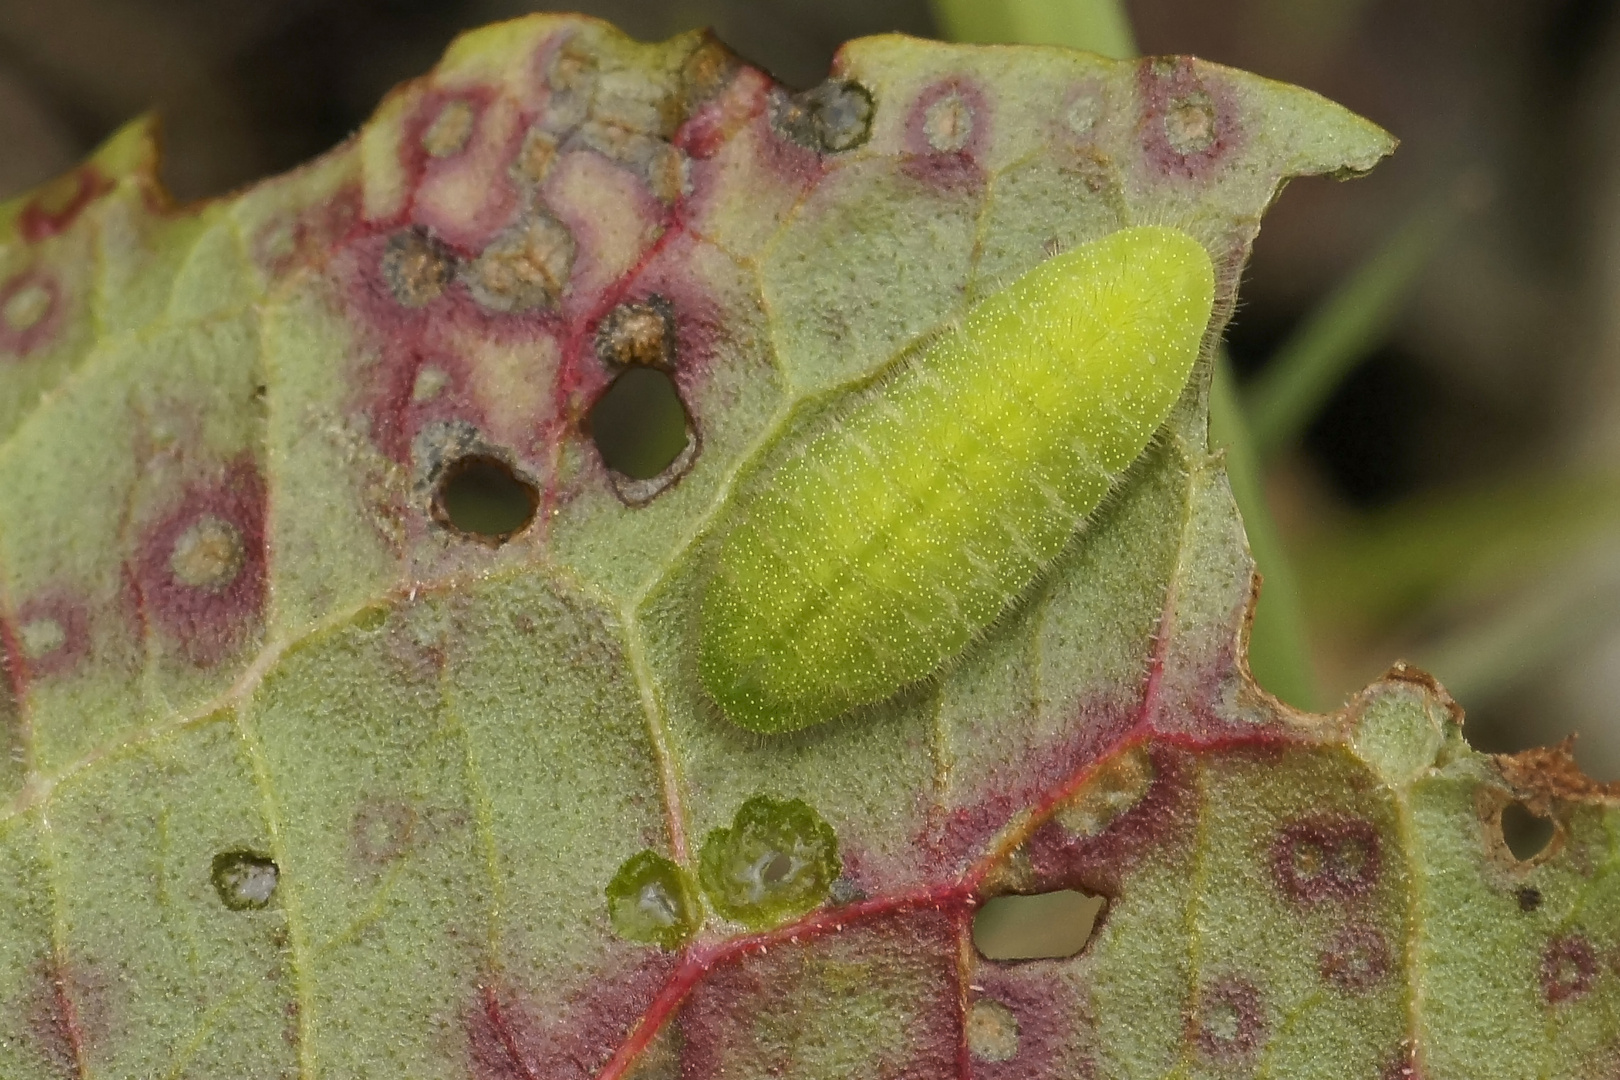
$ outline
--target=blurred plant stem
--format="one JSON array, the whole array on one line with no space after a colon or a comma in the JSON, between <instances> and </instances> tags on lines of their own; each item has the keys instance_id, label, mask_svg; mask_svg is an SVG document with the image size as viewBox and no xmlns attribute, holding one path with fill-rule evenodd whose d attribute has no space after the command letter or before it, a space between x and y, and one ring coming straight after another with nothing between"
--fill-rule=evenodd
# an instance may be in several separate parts
<instances>
[{"instance_id":1,"label":"blurred plant stem","mask_svg":"<svg viewBox=\"0 0 1620 1080\"><path fill-rule=\"evenodd\" d=\"M1270 692L1293 706L1312 710L1320 704L1305 631L1305 623L1289 565L1266 501L1247 429L1223 352L1215 362L1210 398L1211 444L1226 451L1226 471L1249 538L1251 553L1264 580L1264 590L1254 614L1249 643L1249 666L1255 678ZM1121 59L1136 56L1134 37L1121 0L932 0L937 24L954 40L987 43L1029 43L1066 45Z\"/></svg>"},{"instance_id":2,"label":"blurred plant stem","mask_svg":"<svg viewBox=\"0 0 1620 1080\"><path fill-rule=\"evenodd\" d=\"M1312 312L1276 352L1245 397L1255 452L1262 465L1293 444L1345 376L1386 340L1391 325L1412 294L1419 275L1466 214L1482 203L1481 183L1465 178L1425 201Z\"/></svg>"},{"instance_id":3,"label":"blurred plant stem","mask_svg":"<svg viewBox=\"0 0 1620 1080\"><path fill-rule=\"evenodd\" d=\"M1231 375L1229 359L1222 348L1215 357L1210 390L1210 444L1225 453L1225 470L1246 531L1251 555L1263 579L1263 589L1253 615L1248 644L1248 660L1251 673L1264 688L1284 701L1301 709L1320 708L1320 695L1311 660L1307 628L1293 569L1266 500L1262 477Z\"/></svg>"},{"instance_id":4,"label":"blurred plant stem","mask_svg":"<svg viewBox=\"0 0 1620 1080\"><path fill-rule=\"evenodd\" d=\"M933 0L933 14L943 33L952 40L987 44L1008 43L1059 45L1083 49L1122 60L1137 55L1129 20L1120 0Z\"/></svg>"}]
</instances>

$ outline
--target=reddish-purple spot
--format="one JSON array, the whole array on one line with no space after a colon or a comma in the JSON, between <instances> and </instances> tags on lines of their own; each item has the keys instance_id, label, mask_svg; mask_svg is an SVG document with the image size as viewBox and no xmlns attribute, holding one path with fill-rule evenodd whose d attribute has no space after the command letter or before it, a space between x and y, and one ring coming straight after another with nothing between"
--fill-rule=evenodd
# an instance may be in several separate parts
<instances>
[{"instance_id":1,"label":"reddish-purple spot","mask_svg":"<svg viewBox=\"0 0 1620 1080\"><path fill-rule=\"evenodd\" d=\"M1089 996L1055 965L1030 964L1007 967L981 966L972 972L969 980L978 999L995 1003L1015 1020L1015 1055L1006 1057L973 1052L973 1032L968 1032L972 1074L975 1080L1025 1080L1032 1077L1070 1077L1076 1080L1089 1080L1097 1074L1093 1054L1094 1022Z\"/></svg>"},{"instance_id":2,"label":"reddish-purple spot","mask_svg":"<svg viewBox=\"0 0 1620 1080\"><path fill-rule=\"evenodd\" d=\"M284 278L296 269L324 262L334 250L353 240L362 226L362 197L359 184L347 186L291 217L273 217L253 236L250 246L254 259L268 277Z\"/></svg>"},{"instance_id":3,"label":"reddish-purple spot","mask_svg":"<svg viewBox=\"0 0 1620 1080\"><path fill-rule=\"evenodd\" d=\"M89 651L89 620L85 605L64 592L55 590L34 596L19 607L14 617L9 638L14 657L11 662L24 684L71 670Z\"/></svg>"},{"instance_id":4,"label":"reddish-purple spot","mask_svg":"<svg viewBox=\"0 0 1620 1080\"><path fill-rule=\"evenodd\" d=\"M25 1020L30 1042L49 1068L65 1077L78 1078L87 1075L89 1057L107 1033L107 1004L105 987L90 978L82 966L75 964L64 965L46 959L33 968L25 1004Z\"/></svg>"},{"instance_id":5,"label":"reddish-purple spot","mask_svg":"<svg viewBox=\"0 0 1620 1080\"><path fill-rule=\"evenodd\" d=\"M1391 951L1383 934L1375 926L1351 925L1342 928L1320 955L1319 970L1323 979L1353 993L1366 992L1384 980L1391 970Z\"/></svg>"},{"instance_id":6,"label":"reddish-purple spot","mask_svg":"<svg viewBox=\"0 0 1620 1080\"><path fill-rule=\"evenodd\" d=\"M715 154L739 131L765 114L771 85L770 78L755 68L744 67L721 93L697 110L676 132L673 139L674 145L694 160L706 160Z\"/></svg>"},{"instance_id":7,"label":"reddish-purple spot","mask_svg":"<svg viewBox=\"0 0 1620 1080\"><path fill-rule=\"evenodd\" d=\"M1596 950L1586 938L1578 935L1563 935L1553 939L1543 953L1540 968L1540 980L1547 1003L1555 1005L1579 999L1590 991L1599 973L1599 960Z\"/></svg>"},{"instance_id":8,"label":"reddish-purple spot","mask_svg":"<svg viewBox=\"0 0 1620 1080\"><path fill-rule=\"evenodd\" d=\"M17 228L22 238L31 243L40 241L64 232L85 208L112 188L112 182L93 165L86 165L52 182L23 208L17 220Z\"/></svg>"},{"instance_id":9,"label":"reddish-purple spot","mask_svg":"<svg viewBox=\"0 0 1620 1080\"><path fill-rule=\"evenodd\" d=\"M382 866L403 856L411 847L417 824L418 816L414 807L406 801L375 798L361 799L352 821L351 832L354 853L358 861L370 867Z\"/></svg>"},{"instance_id":10,"label":"reddish-purple spot","mask_svg":"<svg viewBox=\"0 0 1620 1080\"><path fill-rule=\"evenodd\" d=\"M956 1076L964 1041L956 964L956 934L952 919L938 912L912 912L904 915L880 918L815 941L779 943L716 968L694 990L679 1013L683 1077L706 1078L733 1075L797 1077L807 1071L803 1056L816 1055L826 1036L821 1026L830 1018L822 1003L834 994L851 994L863 987L878 995L881 1020L892 1022L904 1042L888 1057L871 1059L869 1072L878 1077L927 1078Z\"/></svg>"},{"instance_id":11,"label":"reddish-purple spot","mask_svg":"<svg viewBox=\"0 0 1620 1080\"><path fill-rule=\"evenodd\" d=\"M1140 137L1144 155L1150 164L1161 173L1193 179L1205 179L1235 148L1242 134L1235 115L1237 111L1225 88L1217 83L1206 83L1200 76L1197 63L1188 57L1142 59L1138 67L1138 85L1141 103Z\"/></svg>"},{"instance_id":12,"label":"reddish-purple spot","mask_svg":"<svg viewBox=\"0 0 1620 1080\"><path fill-rule=\"evenodd\" d=\"M516 988L498 979L480 986L464 1017L472 1073L476 1080L588 1080L600 1071L651 1003L676 962L673 955L641 951L629 964L608 962L590 978L592 988L561 1004L542 1010L529 1003Z\"/></svg>"},{"instance_id":13,"label":"reddish-purple spot","mask_svg":"<svg viewBox=\"0 0 1620 1080\"><path fill-rule=\"evenodd\" d=\"M1422 1080L1423 1072L1419 1063L1416 1045L1409 1041L1403 1043L1380 1074L1380 1080Z\"/></svg>"},{"instance_id":14,"label":"reddish-purple spot","mask_svg":"<svg viewBox=\"0 0 1620 1080\"><path fill-rule=\"evenodd\" d=\"M1175 842L1190 839L1194 811L1193 778L1197 765L1191 754L1161 746L1149 751L1154 778L1137 802L1111 820L1102 832L1085 836L1074 835L1054 819L1037 830L1025 847L1039 889L1076 888L1091 895L1120 896L1125 878L1143 859Z\"/></svg>"},{"instance_id":15,"label":"reddish-purple spot","mask_svg":"<svg viewBox=\"0 0 1620 1080\"><path fill-rule=\"evenodd\" d=\"M23 357L33 352L53 338L61 322L62 294L57 282L39 271L24 271L0 286L0 356Z\"/></svg>"},{"instance_id":16,"label":"reddish-purple spot","mask_svg":"<svg viewBox=\"0 0 1620 1080\"><path fill-rule=\"evenodd\" d=\"M527 125L516 121L505 126L486 123L498 96L491 87L462 87L453 92L435 89L423 95L401 125L400 166L411 194L405 219L428 227L450 243L471 248L481 248L511 220L519 205L520 192L507 168L520 154ZM458 115L466 117L460 145L451 153L435 153L449 148L443 136L445 123L454 123Z\"/></svg>"},{"instance_id":17,"label":"reddish-purple spot","mask_svg":"<svg viewBox=\"0 0 1620 1080\"><path fill-rule=\"evenodd\" d=\"M1253 984L1241 978L1227 977L1205 987L1201 996L1194 1036L1199 1051L1209 1060L1225 1063L1245 1061L1252 1057L1264 1042L1267 1034L1267 1024L1260 992Z\"/></svg>"},{"instance_id":18,"label":"reddish-purple spot","mask_svg":"<svg viewBox=\"0 0 1620 1080\"><path fill-rule=\"evenodd\" d=\"M992 117L985 95L977 84L960 78L950 78L935 84L924 91L912 105L905 125L906 172L914 178L942 189L957 191L977 191L986 181L981 159L989 140Z\"/></svg>"},{"instance_id":19,"label":"reddish-purple spot","mask_svg":"<svg viewBox=\"0 0 1620 1080\"><path fill-rule=\"evenodd\" d=\"M266 555L264 524L264 484L256 466L245 458L230 466L218 482L189 486L177 504L148 531L138 551L134 571L139 603L146 620L174 640L189 659L200 665L212 665L237 647L260 620L265 599Z\"/></svg>"},{"instance_id":20,"label":"reddish-purple spot","mask_svg":"<svg viewBox=\"0 0 1620 1080\"><path fill-rule=\"evenodd\" d=\"M1381 867L1379 835L1372 823L1364 819L1324 815L1299 820L1282 829L1273 845L1271 856L1274 880L1280 891L1297 902L1311 904L1326 900L1346 900L1364 895L1376 886Z\"/></svg>"}]
</instances>

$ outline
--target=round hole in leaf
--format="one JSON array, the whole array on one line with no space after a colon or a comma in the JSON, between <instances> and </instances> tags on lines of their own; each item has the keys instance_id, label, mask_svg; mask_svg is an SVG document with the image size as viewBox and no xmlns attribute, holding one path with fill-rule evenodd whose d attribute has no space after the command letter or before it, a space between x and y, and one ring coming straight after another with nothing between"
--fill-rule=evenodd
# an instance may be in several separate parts
<instances>
[{"instance_id":1,"label":"round hole in leaf","mask_svg":"<svg viewBox=\"0 0 1620 1080\"><path fill-rule=\"evenodd\" d=\"M688 416L672 376L654 367L636 366L621 372L591 408L588 418L589 432L605 466L635 481L655 478L676 462L690 439Z\"/></svg>"},{"instance_id":2,"label":"round hole in leaf","mask_svg":"<svg viewBox=\"0 0 1620 1080\"><path fill-rule=\"evenodd\" d=\"M456 459L444 468L435 486L433 512L436 520L466 537L493 545L501 544L527 527L533 519L540 503L538 488L506 461L489 454L473 454Z\"/></svg>"},{"instance_id":3,"label":"round hole in leaf","mask_svg":"<svg viewBox=\"0 0 1620 1080\"><path fill-rule=\"evenodd\" d=\"M1105 905L1104 898L1089 896L1074 890L1057 890L1033 895L1009 895L994 897L980 907L974 918L973 937L975 946L985 959L1005 961L1071 957L1079 953L1091 938L1097 920Z\"/></svg>"},{"instance_id":4,"label":"round hole in leaf","mask_svg":"<svg viewBox=\"0 0 1620 1080\"><path fill-rule=\"evenodd\" d=\"M1552 821L1535 813L1519 802L1513 802L1503 808L1500 824L1503 840L1515 858L1522 862L1533 860L1543 853L1554 837L1555 827Z\"/></svg>"},{"instance_id":5,"label":"round hole in leaf","mask_svg":"<svg viewBox=\"0 0 1620 1080\"><path fill-rule=\"evenodd\" d=\"M275 862L267 856L252 851L234 850L217 854L212 863L211 878L217 894L224 905L232 911L259 909L269 905L279 881L279 870Z\"/></svg>"}]
</instances>

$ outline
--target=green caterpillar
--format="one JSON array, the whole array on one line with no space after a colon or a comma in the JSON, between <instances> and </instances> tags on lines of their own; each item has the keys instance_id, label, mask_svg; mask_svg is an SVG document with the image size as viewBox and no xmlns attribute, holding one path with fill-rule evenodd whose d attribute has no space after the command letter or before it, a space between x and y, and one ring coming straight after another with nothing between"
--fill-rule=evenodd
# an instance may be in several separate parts
<instances>
[{"instance_id":1,"label":"green caterpillar","mask_svg":"<svg viewBox=\"0 0 1620 1080\"><path fill-rule=\"evenodd\" d=\"M852 403L774 470L723 542L702 605L699 668L702 684L730 721L755 732L788 732L829 720L936 673L1011 605L1056 557L1165 420L1189 377L1213 308L1214 274L1207 251L1185 231L1135 226L1056 255L970 308L961 322L933 339Z\"/></svg>"}]
</instances>

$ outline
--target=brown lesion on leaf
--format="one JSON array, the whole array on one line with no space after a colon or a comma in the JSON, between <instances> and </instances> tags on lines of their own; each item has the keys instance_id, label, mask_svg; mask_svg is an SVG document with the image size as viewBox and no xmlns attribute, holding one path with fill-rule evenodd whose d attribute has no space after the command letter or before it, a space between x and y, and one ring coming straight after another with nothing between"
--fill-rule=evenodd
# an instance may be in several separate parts
<instances>
[{"instance_id":1,"label":"brown lesion on leaf","mask_svg":"<svg viewBox=\"0 0 1620 1080\"><path fill-rule=\"evenodd\" d=\"M1019 1027L1016 1015L1004 1004L990 997L980 997L969 1005L966 1021L966 1040L971 1056L982 1061L995 1062L1009 1061L1017 1056L1019 1048Z\"/></svg>"},{"instance_id":2,"label":"brown lesion on leaf","mask_svg":"<svg viewBox=\"0 0 1620 1080\"><path fill-rule=\"evenodd\" d=\"M536 210L499 234L465 269L464 278L474 298L484 307L501 312L511 313L555 306L566 288L576 255L576 243L568 228L550 214Z\"/></svg>"},{"instance_id":3,"label":"brown lesion on leaf","mask_svg":"<svg viewBox=\"0 0 1620 1080\"><path fill-rule=\"evenodd\" d=\"M770 120L777 133L791 142L822 154L844 153L863 144L869 139L876 105L869 89L851 80L830 79L807 91L791 95L778 91L773 93L770 105Z\"/></svg>"},{"instance_id":4,"label":"brown lesion on leaf","mask_svg":"<svg viewBox=\"0 0 1620 1080\"><path fill-rule=\"evenodd\" d=\"M664 296L653 294L642 300L621 303L613 308L598 325L595 337L595 348L598 358L605 364L623 367L641 365L673 370L676 362L676 330L673 306Z\"/></svg>"},{"instance_id":5,"label":"brown lesion on leaf","mask_svg":"<svg viewBox=\"0 0 1620 1080\"><path fill-rule=\"evenodd\" d=\"M400 799L368 797L360 800L351 823L352 848L357 862L369 868L376 868L393 862L408 853L412 847L418 824L418 813L410 803Z\"/></svg>"},{"instance_id":6,"label":"brown lesion on leaf","mask_svg":"<svg viewBox=\"0 0 1620 1080\"><path fill-rule=\"evenodd\" d=\"M452 251L422 227L404 228L392 235L385 246L381 261L382 275L394 297L402 305L411 308L423 307L438 298L454 279L457 268L457 259Z\"/></svg>"},{"instance_id":7,"label":"brown lesion on leaf","mask_svg":"<svg viewBox=\"0 0 1620 1080\"><path fill-rule=\"evenodd\" d=\"M1543 816L1554 816L1563 803L1595 804L1607 806L1620 805L1620 782L1601 783L1586 776L1575 762L1573 751L1575 737L1571 735L1555 746L1534 748L1511 754L1492 755L1491 759L1518 799L1533 812Z\"/></svg>"},{"instance_id":8,"label":"brown lesion on leaf","mask_svg":"<svg viewBox=\"0 0 1620 1080\"><path fill-rule=\"evenodd\" d=\"M1188 57L1153 57L1142 60L1138 68L1138 91L1141 99L1140 140L1145 159L1157 172L1201 181L1233 154L1242 137L1237 108L1225 87L1207 76L1214 74L1203 65Z\"/></svg>"}]
</instances>

